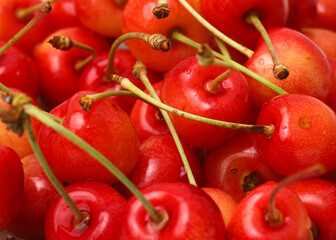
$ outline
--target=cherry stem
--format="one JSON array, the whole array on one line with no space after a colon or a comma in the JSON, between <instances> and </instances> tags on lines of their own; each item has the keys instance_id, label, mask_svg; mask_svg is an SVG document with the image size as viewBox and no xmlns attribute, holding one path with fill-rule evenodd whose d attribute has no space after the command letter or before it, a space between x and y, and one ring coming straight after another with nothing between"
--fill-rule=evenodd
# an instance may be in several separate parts
<instances>
[{"instance_id":1,"label":"cherry stem","mask_svg":"<svg viewBox=\"0 0 336 240\"><path fill-rule=\"evenodd\" d=\"M199 65L205 67L213 64L214 65L215 65L228 68L234 68L232 64L228 62L223 61L216 58L215 57L211 48L206 44L202 44L198 49L198 51L197 56Z\"/></svg>"},{"instance_id":2,"label":"cherry stem","mask_svg":"<svg viewBox=\"0 0 336 240\"><path fill-rule=\"evenodd\" d=\"M280 190L292 183L301 180L318 177L319 176L325 172L325 167L321 164L317 164L296 173L281 180L273 190L270 196L268 206L268 210L266 214L267 220L268 220L270 225L278 226L281 222L282 224L279 210L276 209L275 202L276 196Z\"/></svg>"},{"instance_id":3,"label":"cherry stem","mask_svg":"<svg viewBox=\"0 0 336 240\"><path fill-rule=\"evenodd\" d=\"M26 8L21 8L17 9L15 14L17 19L21 21L23 21L29 17L35 12L41 8L44 3L39 3L39 4ZM46 2L52 3L58 1L56 0L50 0Z\"/></svg>"},{"instance_id":4,"label":"cherry stem","mask_svg":"<svg viewBox=\"0 0 336 240\"><path fill-rule=\"evenodd\" d=\"M66 138L81 148L86 152L93 157L99 162L107 169L131 191L140 201L151 216L154 222L158 222L162 219L153 206L143 195L136 187L118 168L105 157L89 144L61 125L53 120L46 114L35 106L31 104L25 104L24 107L24 112L29 115L35 118L44 124L50 127L55 131L58 132Z\"/></svg>"},{"instance_id":5,"label":"cherry stem","mask_svg":"<svg viewBox=\"0 0 336 240\"><path fill-rule=\"evenodd\" d=\"M214 37L215 41L221 52L221 54L227 58L231 59L231 56L227 48L223 42L221 41L216 37L215 38Z\"/></svg>"},{"instance_id":6,"label":"cherry stem","mask_svg":"<svg viewBox=\"0 0 336 240\"><path fill-rule=\"evenodd\" d=\"M152 35L144 33L138 32L131 32L122 35L114 41L110 49L108 61L107 70L105 75L103 79L104 82L110 82L110 75L113 74L117 74L117 72L115 68L114 67L114 60L116 52L121 43L122 43L127 40L132 39L139 39L144 41L148 43L152 48L156 50L160 50L164 52L166 52L170 50L172 46L172 44L170 40L164 36L160 34L152 34Z\"/></svg>"},{"instance_id":7,"label":"cherry stem","mask_svg":"<svg viewBox=\"0 0 336 240\"><path fill-rule=\"evenodd\" d=\"M12 93L12 90L11 90L1 83L0 84L0 90L4 92L5 93Z\"/></svg>"},{"instance_id":8,"label":"cherry stem","mask_svg":"<svg viewBox=\"0 0 336 240\"><path fill-rule=\"evenodd\" d=\"M179 0L179 1L184 7L187 10L205 27L213 34L221 40L237 50L245 55L249 58L255 53L251 50L228 37L218 30L208 22L196 11L184 0Z\"/></svg>"},{"instance_id":9,"label":"cherry stem","mask_svg":"<svg viewBox=\"0 0 336 240\"><path fill-rule=\"evenodd\" d=\"M260 76L247 68L232 60L227 58L220 54L214 51L212 51L215 56L223 60L232 64L234 68L243 73L253 78L259 82L272 90L276 93L281 95L282 94L287 94L287 92L278 86L272 83L266 79ZM202 45L198 43L187 37L181 33L177 31L173 31L171 35L171 38L175 40L179 41L195 48L198 48Z\"/></svg>"},{"instance_id":10,"label":"cherry stem","mask_svg":"<svg viewBox=\"0 0 336 240\"><path fill-rule=\"evenodd\" d=\"M233 69L229 69L214 79L206 81L204 88L205 90L206 91L211 94L219 94L221 92L221 88L220 85L221 81L222 81L228 77L232 74L234 70Z\"/></svg>"},{"instance_id":11,"label":"cherry stem","mask_svg":"<svg viewBox=\"0 0 336 240\"><path fill-rule=\"evenodd\" d=\"M51 6L49 2L46 2L42 4L42 5L39 12L28 22L26 26L22 28L19 32L6 43L0 48L0 56L11 46L23 36L33 27L34 27L37 22L38 22L51 11Z\"/></svg>"},{"instance_id":12,"label":"cherry stem","mask_svg":"<svg viewBox=\"0 0 336 240\"><path fill-rule=\"evenodd\" d=\"M153 8L152 12L154 16L158 19L168 18L170 12L170 8L168 4L167 5L167 0L158 0L158 4Z\"/></svg>"},{"instance_id":13,"label":"cherry stem","mask_svg":"<svg viewBox=\"0 0 336 240\"><path fill-rule=\"evenodd\" d=\"M237 130L256 133L262 134L269 137L273 134L274 129L274 125L250 125L246 124L234 123L223 121L208 118L196 115L179 110L171 107L161 102L156 100L142 91L142 90L136 87L129 79L116 75L111 75L112 80L120 84L123 88L128 90L136 95L144 101L156 107L178 116L195 121L211 125Z\"/></svg>"},{"instance_id":14,"label":"cherry stem","mask_svg":"<svg viewBox=\"0 0 336 240\"><path fill-rule=\"evenodd\" d=\"M33 130L29 116L24 117L23 126L26 133L31 146L40 164L46 175L57 191L62 197L65 201L69 207L73 214L75 219L79 222L82 221L83 217L80 211L77 206L68 194L62 185L53 173L44 156L39 146ZM55 120L50 120L53 121Z\"/></svg>"},{"instance_id":15,"label":"cherry stem","mask_svg":"<svg viewBox=\"0 0 336 240\"><path fill-rule=\"evenodd\" d=\"M246 21L254 26L259 32L263 38L268 48L272 58L274 65L273 71L274 75L274 77L280 80L286 79L289 75L289 71L288 67L283 64L281 64L273 44L268 34L261 21L260 20L258 13L254 12L250 12L246 17Z\"/></svg>"},{"instance_id":16,"label":"cherry stem","mask_svg":"<svg viewBox=\"0 0 336 240\"><path fill-rule=\"evenodd\" d=\"M170 131L175 143L178 150L188 177L189 183L195 186L197 186L196 182L187 158L181 142L174 126L167 112L161 109L159 109ZM162 102L161 101L158 95L152 85L147 76L147 71L146 67L141 61L137 61L137 62L134 66L133 71L133 75L136 79L140 79L154 99L158 101L158 102Z\"/></svg>"},{"instance_id":17,"label":"cherry stem","mask_svg":"<svg viewBox=\"0 0 336 240\"><path fill-rule=\"evenodd\" d=\"M114 2L118 7L122 7L126 5L125 4L127 3L127 0L114 0Z\"/></svg>"},{"instance_id":18,"label":"cherry stem","mask_svg":"<svg viewBox=\"0 0 336 240\"><path fill-rule=\"evenodd\" d=\"M96 56L96 52L92 47L74 40L68 37L64 36L53 36L53 38L48 41L52 46L53 47L59 50L63 51L67 51L74 47L78 49L84 50L90 52L91 54L90 56L83 60L76 63L75 65L75 69L79 72L81 72L85 66L91 62Z\"/></svg>"}]
</instances>

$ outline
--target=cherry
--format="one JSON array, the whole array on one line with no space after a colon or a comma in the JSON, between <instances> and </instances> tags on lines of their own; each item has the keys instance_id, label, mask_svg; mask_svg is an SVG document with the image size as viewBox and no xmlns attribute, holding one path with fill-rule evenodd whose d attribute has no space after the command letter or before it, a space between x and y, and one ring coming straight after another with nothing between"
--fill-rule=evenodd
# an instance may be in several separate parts
<instances>
[{"instance_id":1,"label":"cherry","mask_svg":"<svg viewBox=\"0 0 336 240\"><path fill-rule=\"evenodd\" d=\"M58 29L72 27L82 27L82 24L78 18L76 9L75 8L75 4L74 0L63 0L61 1L56 1L53 5L52 14L50 14L51 17L53 21L54 26Z\"/></svg>"},{"instance_id":2,"label":"cherry","mask_svg":"<svg viewBox=\"0 0 336 240\"><path fill-rule=\"evenodd\" d=\"M310 95L317 98L326 103L330 100L331 94L334 87L334 78L331 67L324 53L312 41L302 34L294 30L286 28L271 28L268 32L281 61L289 68L291 72L287 79L280 81L273 76L273 65L272 60L266 45L262 39L259 41L254 54L245 64L246 67L277 85L289 93L300 93ZM247 77L251 93L253 109L259 110L263 102L277 95L274 92L248 76Z\"/></svg>"},{"instance_id":3,"label":"cherry","mask_svg":"<svg viewBox=\"0 0 336 240\"><path fill-rule=\"evenodd\" d=\"M22 164L19 157L15 151L8 147L4 146L0 146L0 172L1 170L0 179L0 213L1 211L0 220L0 231L6 228L6 227L14 217L18 214L20 206L20 199L22 195L23 191L24 179L24 175L23 171Z\"/></svg>"},{"instance_id":4,"label":"cherry","mask_svg":"<svg viewBox=\"0 0 336 240\"><path fill-rule=\"evenodd\" d=\"M149 34L160 33L168 37L170 36L171 32L178 30L197 41L204 43L209 41L210 37L206 29L189 14L177 0L168 0L167 3L170 8L170 13L169 17L158 20L152 13L152 9L156 6L157 2L156 0L144 0L142 1L128 1L123 12L122 31L123 33L136 32L144 32ZM128 40L126 43L133 55L144 63L148 68L162 72L166 72L183 59L195 53L196 53L195 49L173 40L173 47L168 53L160 53L162 52L152 50L146 43L138 40ZM189 1L194 9L199 10L199 5L198 1Z\"/></svg>"},{"instance_id":5,"label":"cherry","mask_svg":"<svg viewBox=\"0 0 336 240\"><path fill-rule=\"evenodd\" d=\"M202 190L192 185L184 183L160 183L145 188L141 191L147 199L152 203L162 219L158 222L153 221L146 210L138 200L133 197L129 200L125 208L120 224L120 228L119 239L125 239L129 240L134 239L174 239L178 240L187 239L202 239L206 240L225 239L225 229L222 216L218 208L211 198Z\"/></svg>"},{"instance_id":6,"label":"cherry","mask_svg":"<svg viewBox=\"0 0 336 240\"><path fill-rule=\"evenodd\" d=\"M88 112L83 112L78 101L83 95L92 94L93 92L84 91L77 93L50 112L52 114L61 118L62 126L67 128L95 148L121 170L125 174L129 174L135 165L139 152L139 142L135 129L126 113L114 105L114 102L108 98L97 101ZM44 154L55 174L61 180L68 183L84 180L93 179L110 183L114 183L118 180L92 157L58 133L43 125L40 130L39 137L39 143Z\"/></svg>"},{"instance_id":7,"label":"cherry","mask_svg":"<svg viewBox=\"0 0 336 240\"><path fill-rule=\"evenodd\" d=\"M286 27L292 28L298 30L299 30L304 26L312 22L317 15L317 4L318 0L288 0L289 4L289 13L286 25Z\"/></svg>"},{"instance_id":8,"label":"cherry","mask_svg":"<svg viewBox=\"0 0 336 240\"><path fill-rule=\"evenodd\" d=\"M219 94L213 94L206 91L205 86L208 80L212 80L227 70L227 68L211 65L207 67L199 67L196 56L192 56L182 61L165 75L164 82L161 91L162 101L166 104L180 110L198 115L215 119L233 122L243 122L250 108L250 104L247 84L245 79L240 73L236 71L227 78L222 81L219 85ZM232 138L236 132L232 130L211 126L206 124L188 120L181 117L170 114L173 123L180 137L193 146L199 148L213 148L222 144Z\"/></svg>"},{"instance_id":9,"label":"cherry","mask_svg":"<svg viewBox=\"0 0 336 240\"><path fill-rule=\"evenodd\" d=\"M336 25L335 21L336 13L336 9L335 2L332 0L318 0L317 3L317 16L312 23L307 26L313 27L324 28L326 28L335 31L336 31Z\"/></svg>"},{"instance_id":10,"label":"cherry","mask_svg":"<svg viewBox=\"0 0 336 240\"><path fill-rule=\"evenodd\" d=\"M11 234L26 239L36 239L34 240L44 239L44 223L47 210L54 196L56 196L57 192L44 173L35 155L31 154L22 159L24 174L24 193L21 199L21 206L18 214L6 228Z\"/></svg>"},{"instance_id":11,"label":"cherry","mask_svg":"<svg viewBox=\"0 0 336 240\"><path fill-rule=\"evenodd\" d=\"M257 124L274 124L274 132L268 137L262 136L258 136L258 140L262 151L262 155L267 164L282 175L290 175L309 166L319 163L325 165L326 171L330 171L336 167L336 162L332 160L336 157L336 117L335 112L322 102L317 99L310 96L295 94L288 94L275 97L264 104L262 109L259 114Z\"/></svg>"},{"instance_id":12,"label":"cherry","mask_svg":"<svg viewBox=\"0 0 336 240\"><path fill-rule=\"evenodd\" d=\"M335 196L336 192L336 184L324 180L318 179L311 179L309 180L305 180L293 183L287 187L297 194L306 207L309 215L312 221L312 231L314 238L312 239L318 239L322 240L333 239L336 235L336 200Z\"/></svg>"},{"instance_id":13,"label":"cherry","mask_svg":"<svg viewBox=\"0 0 336 240\"><path fill-rule=\"evenodd\" d=\"M61 51L53 48L47 41L56 35L70 37L70 38L88 45L94 48L98 54L108 49L107 43L102 39L94 35L82 28L65 28L57 31L53 33L42 43L37 46L34 51L34 60L38 68L41 77L40 86L40 93L43 99L52 107L54 107L64 101L79 90L79 82L80 72L74 68L76 62L83 60L88 56L88 52L78 49L72 49L67 52Z\"/></svg>"},{"instance_id":14,"label":"cherry","mask_svg":"<svg viewBox=\"0 0 336 240\"><path fill-rule=\"evenodd\" d=\"M260 147L258 143L257 135L253 133L239 133L236 137L227 143L219 147L206 152L203 164L204 184L208 187L218 188L232 196L236 201L240 201L246 194L259 185L267 181L277 181L281 179L281 176L265 164L262 159Z\"/></svg>"},{"instance_id":15,"label":"cherry","mask_svg":"<svg viewBox=\"0 0 336 240\"><path fill-rule=\"evenodd\" d=\"M86 181L82 182L79 182L69 185L66 189L69 194L85 217L83 222L77 223L74 220L74 216L60 195L53 199L47 213L45 223L45 233L46 239L115 239L119 236L116 233L119 227L119 219L123 211L126 201L116 190L104 183L93 181Z\"/></svg>"}]
</instances>

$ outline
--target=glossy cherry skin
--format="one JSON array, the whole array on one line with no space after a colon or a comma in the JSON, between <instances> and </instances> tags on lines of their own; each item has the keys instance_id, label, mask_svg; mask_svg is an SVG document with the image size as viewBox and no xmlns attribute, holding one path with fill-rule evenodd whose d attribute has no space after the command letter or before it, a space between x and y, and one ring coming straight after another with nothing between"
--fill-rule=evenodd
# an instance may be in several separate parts
<instances>
[{"instance_id":1,"label":"glossy cherry skin","mask_svg":"<svg viewBox=\"0 0 336 240\"><path fill-rule=\"evenodd\" d=\"M284 26L288 16L288 0L226 0L216 1L200 0L201 12L203 17L219 30L234 40L247 47L254 49L257 40L260 35L253 25L247 23L245 17L251 12L255 12L260 15L260 19L266 29L273 27Z\"/></svg>"},{"instance_id":2,"label":"glossy cherry skin","mask_svg":"<svg viewBox=\"0 0 336 240\"><path fill-rule=\"evenodd\" d=\"M129 177L130 180L135 184L137 188L141 189L148 186L163 182L182 182L189 183L186 171L174 140L171 135L156 135L149 138L141 144L139 157L135 167ZM182 145L197 184L198 185L202 185L202 174L201 165L197 155L190 146L182 142ZM130 196L130 192L125 192L126 196Z\"/></svg>"},{"instance_id":3,"label":"glossy cherry skin","mask_svg":"<svg viewBox=\"0 0 336 240\"><path fill-rule=\"evenodd\" d=\"M12 46L3 53L0 57L0 82L6 86L6 87L15 88L27 93L35 97L37 96L38 91L39 79L37 69L34 63L30 57L25 53L17 48ZM6 43L0 40L0 47Z\"/></svg>"},{"instance_id":4,"label":"glossy cherry skin","mask_svg":"<svg viewBox=\"0 0 336 240\"><path fill-rule=\"evenodd\" d=\"M140 142L143 142L150 137L154 135L163 134L170 134L170 131L160 111L152 106L140 100L137 100L134 105L131 112L130 117L132 122L136 128L139 138ZM160 95L161 89L163 82L160 82L153 85L153 86L158 95ZM148 91L145 92L148 93Z\"/></svg>"},{"instance_id":5,"label":"glossy cherry skin","mask_svg":"<svg viewBox=\"0 0 336 240\"><path fill-rule=\"evenodd\" d=\"M233 211L232 217L228 227L228 239L243 240L257 240L268 239L281 240L286 239L307 240L309 237L309 230L311 223L307 211L305 207L296 194L284 187L276 196L275 205L282 215L284 220L282 225L275 227L269 225L265 218L265 214L268 208L268 202L270 195L277 183L272 182L268 182L259 186L253 190L237 205Z\"/></svg>"},{"instance_id":6,"label":"glossy cherry skin","mask_svg":"<svg viewBox=\"0 0 336 240\"><path fill-rule=\"evenodd\" d=\"M331 102L330 100L329 105L335 112L336 110L336 58L332 58L334 59L329 59L329 62L333 70L334 74L335 85L334 92L332 95Z\"/></svg>"},{"instance_id":7,"label":"glossy cherry skin","mask_svg":"<svg viewBox=\"0 0 336 240\"><path fill-rule=\"evenodd\" d=\"M141 203L134 197L129 200L125 208L120 224L120 233L118 239L122 240L145 239L158 239L162 240L169 239L183 240L200 239L206 240L225 239L225 228L221 214L215 202L202 190L192 185L184 183L161 183L144 188L142 192L146 198L150 201L157 211L162 211L167 213L169 218L167 224L161 228L155 228L152 223L150 216Z\"/></svg>"},{"instance_id":8,"label":"glossy cherry skin","mask_svg":"<svg viewBox=\"0 0 336 240\"><path fill-rule=\"evenodd\" d=\"M336 58L336 51L335 47L336 43L336 32L331 30L319 28L304 28L300 31L308 37L320 47L327 56L329 59Z\"/></svg>"},{"instance_id":9,"label":"glossy cherry skin","mask_svg":"<svg viewBox=\"0 0 336 240\"><path fill-rule=\"evenodd\" d=\"M0 0L0 40L6 41L6 42L10 39L25 26L32 17L24 21L20 21L16 16L15 11L21 8L25 8L41 3L41 1L37 0L10 0L12 1L4 0ZM28 33L15 43L15 46L19 48L29 54L31 54L34 47L36 45L40 42L54 30L54 26L50 20L49 16L46 16L38 22Z\"/></svg>"},{"instance_id":10,"label":"glossy cherry skin","mask_svg":"<svg viewBox=\"0 0 336 240\"><path fill-rule=\"evenodd\" d=\"M96 93L89 90L77 93L69 99L51 111L50 113L62 118L64 117L62 125L84 140L107 158L121 171L126 175L130 173L135 165L139 152L139 141L135 129L126 113L117 107L111 99L107 98L95 102L92 108L87 112L83 111L78 101L84 95ZM58 133L43 125L40 130L39 137L39 142L42 150L53 171L59 179L67 183L71 183L79 181L92 179L106 182L107 183L114 183L118 181L115 176L104 168L97 160Z\"/></svg>"},{"instance_id":11,"label":"glossy cherry skin","mask_svg":"<svg viewBox=\"0 0 336 240\"><path fill-rule=\"evenodd\" d=\"M220 93L216 94L209 93L205 90L204 86L208 80L212 80L227 70L226 68L217 66L202 67L198 65L197 57L193 56L182 61L165 75L164 82L161 91L162 101L166 104L177 109L190 113L214 119L231 122L242 123L245 119L250 108L250 101L247 83L245 79L239 72L235 71L227 78L220 83ZM220 145L232 138L238 132L236 131L210 125L193 121L170 114L173 123L180 137L193 146L199 148L209 149Z\"/></svg>"},{"instance_id":12,"label":"glossy cherry skin","mask_svg":"<svg viewBox=\"0 0 336 240\"><path fill-rule=\"evenodd\" d=\"M8 147L4 146L0 146L0 214L0 231L6 228L6 227L14 217L18 214L20 206L20 199L22 195L23 191L24 181L24 176L22 164L19 157L15 151Z\"/></svg>"},{"instance_id":13,"label":"glossy cherry skin","mask_svg":"<svg viewBox=\"0 0 336 240\"><path fill-rule=\"evenodd\" d=\"M209 42L210 36L207 30L189 13L184 8L177 0L168 0L167 3L170 8L170 12L169 17L162 19L157 19L152 13L153 8L157 5L157 0L143 0L141 1L128 1L123 12L122 29L122 33L135 32L142 32L150 34L159 33L169 37L171 31L175 29L179 29L187 36L195 41L202 43ZM158 50L154 50L145 42L141 40L128 40L126 43L135 57L143 62L147 67L160 72L166 72L183 59L196 53L196 49L179 42L173 41L173 46L170 51L163 53ZM187 1L196 11L200 11L199 1L191 1Z\"/></svg>"},{"instance_id":14,"label":"glossy cherry skin","mask_svg":"<svg viewBox=\"0 0 336 240\"><path fill-rule=\"evenodd\" d=\"M73 214L65 202L60 195L53 199L46 216L45 225L45 234L47 240L62 239L66 240L71 239L117 239L118 235L116 233L119 227L118 223L127 201L115 190L106 184L101 182L91 181L86 181L82 182L79 182L69 185L66 189L70 196L74 201L80 211L88 213L90 217L88 225L78 229L74 224L74 218Z\"/></svg>"},{"instance_id":15,"label":"glossy cherry skin","mask_svg":"<svg viewBox=\"0 0 336 240\"><path fill-rule=\"evenodd\" d=\"M99 34L110 37L117 38L121 33L121 24L123 9L124 8L115 4L114 0L74 0L77 13L79 19L84 26L89 29Z\"/></svg>"},{"instance_id":16,"label":"glossy cherry skin","mask_svg":"<svg viewBox=\"0 0 336 240\"><path fill-rule=\"evenodd\" d=\"M262 151L262 155L267 164L282 175L290 175L298 171L318 163L325 165L326 171L330 171L336 167L336 133L336 116L334 111L322 102L315 98L309 96L296 94L287 94L276 97L265 103L259 114L257 122L258 125L274 125L274 131L272 135L268 137L261 135L257 136Z\"/></svg>"},{"instance_id":17,"label":"glossy cherry skin","mask_svg":"<svg viewBox=\"0 0 336 240\"><path fill-rule=\"evenodd\" d=\"M307 180L296 182L288 186L288 188L297 194L306 207L310 218L317 225L318 235L315 239L324 240L331 240L335 238L336 234L336 185L328 181L323 180L319 179L310 179L312 180Z\"/></svg>"},{"instance_id":18,"label":"glossy cherry skin","mask_svg":"<svg viewBox=\"0 0 336 240\"><path fill-rule=\"evenodd\" d=\"M334 78L331 67L326 56L319 47L308 38L302 34L294 30L287 28L271 28L268 32L271 39L278 54L280 61L288 67L290 72L287 78L280 81L274 77L273 68L274 65L266 45L263 39L259 41L254 54L245 64L246 67L270 81L290 93L300 93L313 96L328 104L331 97L331 93L334 87ZM251 94L253 108L259 111L263 102L270 99L276 95L276 93L247 75L246 78L249 83Z\"/></svg>"},{"instance_id":19,"label":"glossy cherry skin","mask_svg":"<svg viewBox=\"0 0 336 240\"><path fill-rule=\"evenodd\" d=\"M286 25L287 27L299 30L304 26L313 21L313 20L317 15L317 4L318 0L288 0L289 4L289 13Z\"/></svg>"},{"instance_id":20,"label":"glossy cherry skin","mask_svg":"<svg viewBox=\"0 0 336 240\"><path fill-rule=\"evenodd\" d=\"M311 27L326 28L331 30L336 31L336 6L334 0L318 0L317 5L317 16L311 24L308 25Z\"/></svg>"},{"instance_id":21,"label":"glossy cherry skin","mask_svg":"<svg viewBox=\"0 0 336 240\"><path fill-rule=\"evenodd\" d=\"M106 72L108 61L109 51L101 54L86 67L81 75L79 83L79 90L93 90L101 92L107 91L118 90L124 90L120 85L114 82L104 82L103 79ZM123 49L117 51L114 60L114 67L116 70L118 75L127 78L140 89L145 89L145 87L141 80L135 79L132 74L133 67L136 62L136 60L132 55L129 50ZM129 114L136 100L136 99L131 97L125 96L112 96L112 98L118 106L122 108L125 112ZM162 74L155 72L149 69L147 73L150 81L153 83L157 82L163 79Z\"/></svg>"},{"instance_id":22,"label":"glossy cherry skin","mask_svg":"<svg viewBox=\"0 0 336 240\"><path fill-rule=\"evenodd\" d=\"M68 51L61 51L53 48L48 42L54 35L63 36L67 36L77 41L90 46L96 50L98 54L102 52L107 51L108 47L107 43L102 39L94 35L88 31L82 28L66 28L54 32L44 40L45 41L37 46L34 51L34 60L38 67L41 79L40 84L40 93L44 101L45 101L52 107L54 107L61 103L78 91L79 91L79 83L80 73L74 67L75 63L88 57L91 54L86 51L74 48Z\"/></svg>"},{"instance_id":23,"label":"glossy cherry skin","mask_svg":"<svg viewBox=\"0 0 336 240\"><path fill-rule=\"evenodd\" d=\"M203 167L204 185L208 187L217 188L229 194L238 202L249 192L254 188L267 181L277 181L281 179L281 176L265 164L262 159L260 146L259 146L257 133L239 133L236 137L227 143L219 147L206 152Z\"/></svg>"},{"instance_id":24,"label":"glossy cherry skin","mask_svg":"<svg viewBox=\"0 0 336 240\"><path fill-rule=\"evenodd\" d=\"M21 199L21 206L18 214L7 227L6 230L18 237L25 239L44 240L44 226L45 216L52 199L56 196L57 192L45 174L38 161L35 154L31 154L21 160L23 164L24 174L24 193Z\"/></svg>"},{"instance_id":25,"label":"glossy cherry skin","mask_svg":"<svg viewBox=\"0 0 336 240\"><path fill-rule=\"evenodd\" d=\"M60 1L56 1L56 2L52 4L52 14L49 15L51 16L54 26L58 29L72 27L82 27L82 23L79 21L75 7L75 3L74 0L64 0Z\"/></svg>"}]
</instances>

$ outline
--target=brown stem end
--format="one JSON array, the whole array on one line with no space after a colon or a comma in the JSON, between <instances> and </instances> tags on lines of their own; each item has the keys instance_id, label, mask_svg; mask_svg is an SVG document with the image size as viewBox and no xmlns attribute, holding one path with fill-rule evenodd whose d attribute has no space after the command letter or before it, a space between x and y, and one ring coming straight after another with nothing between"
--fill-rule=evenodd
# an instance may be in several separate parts
<instances>
[{"instance_id":1,"label":"brown stem end","mask_svg":"<svg viewBox=\"0 0 336 240\"><path fill-rule=\"evenodd\" d=\"M63 36L53 36L53 38L48 41L52 46L53 47L59 50L66 51L70 50L73 46L73 42L72 41L69 37Z\"/></svg>"},{"instance_id":2,"label":"brown stem end","mask_svg":"<svg viewBox=\"0 0 336 240\"><path fill-rule=\"evenodd\" d=\"M171 49L173 45L171 41L166 37L161 34L153 34L148 38L148 42L151 47L156 50L161 50L162 52L166 52L170 50Z\"/></svg>"},{"instance_id":3,"label":"brown stem end","mask_svg":"<svg viewBox=\"0 0 336 240\"><path fill-rule=\"evenodd\" d=\"M91 96L85 95L84 96L83 95L79 101L80 105L82 106L82 110L85 111L89 111L89 109L93 106L94 100Z\"/></svg>"},{"instance_id":4,"label":"brown stem end","mask_svg":"<svg viewBox=\"0 0 336 240\"><path fill-rule=\"evenodd\" d=\"M147 69L145 65L139 60L137 60L137 61L133 68L132 74L135 79L139 79L140 81L140 77L141 73L147 74Z\"/></svg>"},{"instance_id":5,"label":"brown stem end","mask_svg":"<svg viewBox=\"0 0 336 240\"><path fill-rule=\"evenodd\" d=\"M288 67L282 64L278 64L276 65L275 65L273 69L274 77L277 79L282 80L286 79L289 75L289 71Z\"/></svg>"},{"instance_id":6,"label":"brown stem end","mask_svg":"<svg viewBox=\"0 0 336 240\"><path fill-rule=\"evenodd\" d=\"M154 16L158 19L168 18L166 17L168 17L170 12L170 8L168 4L166 3L161 3L157 5L153 8L152 12Z\"/></svg>"}]
</instances>

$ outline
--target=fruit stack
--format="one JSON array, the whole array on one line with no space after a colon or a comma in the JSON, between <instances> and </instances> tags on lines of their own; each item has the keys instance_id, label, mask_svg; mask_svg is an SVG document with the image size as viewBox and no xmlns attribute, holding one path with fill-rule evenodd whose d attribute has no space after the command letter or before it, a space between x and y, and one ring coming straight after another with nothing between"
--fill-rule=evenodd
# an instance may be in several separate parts
<instances>
[{"instance_id":1,"label":"fruit stack","mask_svg":"<svg viewBox=\"0 0 336 240\"><path fill-rule=\"evenodd\" d=\"M47 0L0 0L0 195L0 239L48 240L159 239L195 240L242 239L335 240L336 235L336 4L333 0Z\"/></svg>"}]
</instances>

